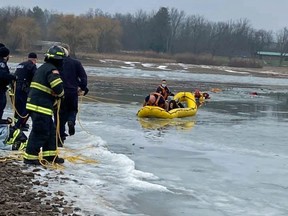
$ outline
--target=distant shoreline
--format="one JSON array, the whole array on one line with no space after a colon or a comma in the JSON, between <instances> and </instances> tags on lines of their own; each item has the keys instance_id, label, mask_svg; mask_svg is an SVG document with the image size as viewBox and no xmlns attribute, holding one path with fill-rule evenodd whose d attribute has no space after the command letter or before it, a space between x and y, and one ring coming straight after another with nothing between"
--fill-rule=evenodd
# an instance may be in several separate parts
<instances>
[{"instance_id":1,"label":"distant shoreline","mask_svg":"<svg viewBox=\"0 0 288 216\"><path fill-rule=\"evenodd\" d=\"M266 66L262 68L243 68L223 66L197 65L176 63L176 62L168 59L148 58L136 58L132 56L108 54L99 55L92 59L83 59L79 58L78 60L82 62L83 66L101 67L124 68L132 68L145 70L164 71L182 70L186 70L192 73L209 74L239 75L247 76L248 75L263 77L288 78L288 67L274 67ZM8 65L9 67L9 62L19 63L28 59L22 55L11 55ZM44 55L39 53L38 58L38 62L39 64L43 63Z\"/></svg>"}]
</instances>

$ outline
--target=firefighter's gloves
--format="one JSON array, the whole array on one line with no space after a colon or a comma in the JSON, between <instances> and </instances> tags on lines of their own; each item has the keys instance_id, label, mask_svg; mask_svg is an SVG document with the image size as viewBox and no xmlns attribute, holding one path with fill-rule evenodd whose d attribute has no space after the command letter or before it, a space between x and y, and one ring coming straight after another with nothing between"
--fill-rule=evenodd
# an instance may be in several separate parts
<instances>
[{"instance_id":1,"label":"firefighter's gloves","mask_svg":"<svg viewBox=\"0 0 288 216\"><path fill-rule=\"evenodd\" d=\"M85 96L89 91L90 90L86 87L83 91L81 88L78 88L78 96Z\"/></svg>"}]
</instances>

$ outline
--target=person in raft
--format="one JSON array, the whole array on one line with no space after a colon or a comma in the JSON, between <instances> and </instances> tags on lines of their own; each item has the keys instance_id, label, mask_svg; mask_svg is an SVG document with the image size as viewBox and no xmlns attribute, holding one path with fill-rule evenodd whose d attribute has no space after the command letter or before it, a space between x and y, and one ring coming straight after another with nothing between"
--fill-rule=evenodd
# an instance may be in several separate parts
<instances>
[{"instance_id":1,"label":"person in raft","mask_svg":"<svg viewBox=\"0 0 288 216\"><path fill-rule=\"evenodd\" d=\"M170 90L167 85L167 81L164 79L163 79L161 84L157 87L156 92L161 94L164 98L166 101L168 98L168 96L174 96L174 95Z\"/></svg>"},{"instance_id":2,"label":"person in raft","mask_svg":"<svg viewBox=\"0 0 288 216\"><path fill-rule=\"evenodd\" d=\"M147 96L146 96L144 101L143 106L158 106L166 110L167 108L167 104L164 98L160 93L154 92L152 93L151 93Z\"/></svg>"}]
</instances>

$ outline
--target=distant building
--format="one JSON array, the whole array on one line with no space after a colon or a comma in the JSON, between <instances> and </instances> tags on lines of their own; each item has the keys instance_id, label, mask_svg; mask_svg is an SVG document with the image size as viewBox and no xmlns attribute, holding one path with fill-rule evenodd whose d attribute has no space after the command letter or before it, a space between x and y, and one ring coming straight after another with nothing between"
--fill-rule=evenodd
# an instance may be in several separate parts
<instances>
[{"instance_id":1,"label":"distant building","mask_svg":"<svg viewBox=\"0 0 288 216\"><path fill-rule=\"evenodd\" d=\"M255 53L257 54L255 55L257 55L261 58L262 57L275 57L280 58L282 56L288 57L288 53L273 52L263 51L259 51Z\"/></svg>"},{"instance_id":2,"label":"distant building","mask_svg":"<svg viewBox=\"0 0 288 216\"><path fill-rule=\"evenodd\" d=\"M279 62L282 66L286 66L281 63L285 61L288 61L288 53L273 52L265 51L259 51L255 53L257 55L259 59L263 60L264 64L268 65L272 65L273 66L278 65L279 67Z\"/></svg>"},{"instance_id":3,"label":"distant building","mask_svg":"<svg viewBox=\"0 0 288 216\"><path fill-rule=\"evenodd\" d=\"M263 51L259 51L255 53L257 54L255 55L259 56L259 58L264 60L267 59L272 60L270 59L278 60L282 57L285 57L285 59L283 60L287 61L288 59L288 53L273 52Z\"/></svg>"}]
</instances>

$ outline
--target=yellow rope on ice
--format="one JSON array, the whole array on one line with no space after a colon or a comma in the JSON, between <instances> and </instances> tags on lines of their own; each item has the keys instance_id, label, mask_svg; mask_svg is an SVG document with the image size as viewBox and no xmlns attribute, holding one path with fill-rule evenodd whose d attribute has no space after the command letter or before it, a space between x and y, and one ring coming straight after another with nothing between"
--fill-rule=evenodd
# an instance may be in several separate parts
<instances>
[{"instance_id":1,"label":"yellow rope on ice","mask_svg":"<svg viewBox=\"0 0 288 216\"><path fill-rule=\"evenodd\" d=\"M79 163L86 164L98 164L98 161L93 159L85 158L84 156L79 155L75 156L69 156L64 158L67 159L69 162L74 163L81 164Z\"/></svg>"},{"instance_id":2,"label":"yellow rope on ice","mask_svg":"<svg viewBox=\"0 0 288 216\"><path fill-rule=\"evenodd\" d=\"M13 88L10 88L8 92L9 92L9 96L11 100L12 109L14 114L13 116L15 116L15 113L21 118L25 119L26 118L30 115L28 114L27 114L24 116L21 115L16 108L15 103L15 97L16 91L15 93L16 86L16 82L13 83ZM13 125L15 122L13 121L15 121L14 117L12 117L12 121Z\"/></svg>"},{"instance_id":3,"label":"yellow rope on ice","mask_svg":"<svg viewBox=\"0 0 288 216\"><path fill-rule=\"evenodd\" d=\"M23 160L22 153L23 152L14 151L16 152L11 153L8 155L4 157L0 157L0 162L12 161L19 160L17 161L21 161Z\"/></svg>"},{"instance_id":4,"label":"yellow rope on ice","mask_svg":"<svg viewBox=\"0 0 288 216\"><path fill-rule=\"evenodd\" d=\"M90 157L85 156L81 154L78 153L81 151L86 150L90 148L96 148L93 146L88 146L83 148L77 149L69 149L65 148L61 151L63 151L63 154L68 153L73 154L77 153L77 155L71 156L63 156L64 159L68 160L68 161L73 163L92 164L98 164L99 162L98 160L89 158Z\"/></svg>"},{"instance_id":5,"label":"yellow rope on ice","mask_svg":"<svg viewBox=\"0 0 288 216\"><path fill-rule=\"evenodd\" d=\"M78 112L77 119L79 124L82 129L83 130L88 134L92 135L89 131L84 128L80 120L80 112L81 110L79 104L78 105ZM83 97L85 97L81 95L80 98L80 106L83 102Z\"/></svg>"},{"instance_id":6,"label":"yellow rope on ice","mask_svg":"<svg viewBox=\"0 0 288 216\"><path fill-rule=\"evenodd\" d=\"M109 98L96 96L89 96L85 95L85 96L83 95L82 97L91 101L98 102L105 102L109 101L114 102L129 103L131 103L131 101L126 101L121 99L121 100Z\"/></svg>"},{"instance_id":7,"label":"yellow rope on ice","mask_svg":"<svg viewBox=\"0 0 288 216\"><path fill-rule=\"evenodd\" d=\"M50 162L43 158L42 150L41 152L40 150L38 157L39 155L39 161L42 166L47 168L54 169L58 169L63 170L64 168L64 166L56 163L54 161L58 155L58 154L57 152L56 154L53 161L51 162ZM58 150L56 151L58 152Z\"/></svg>"}]
</instances>

